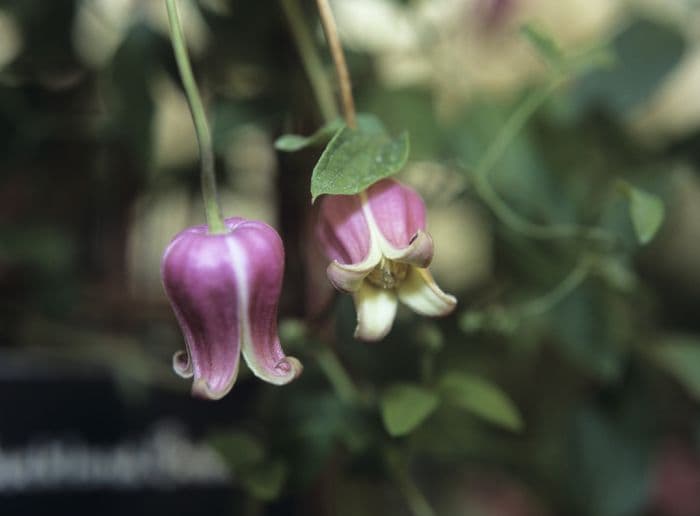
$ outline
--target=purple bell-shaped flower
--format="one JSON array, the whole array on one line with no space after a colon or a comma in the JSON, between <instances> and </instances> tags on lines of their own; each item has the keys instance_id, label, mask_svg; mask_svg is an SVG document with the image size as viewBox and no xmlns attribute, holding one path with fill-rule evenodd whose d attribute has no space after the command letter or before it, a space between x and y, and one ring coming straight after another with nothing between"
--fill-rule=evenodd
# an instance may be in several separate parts
<instances>
[{"instance_id":1,"label":"purple bell-shaped flower","mask_svg":"<svg viewBox=\"0 0 700 516\"><path fill-rule=\"evenodd\" d=\"M456 298L443 292L437 285L427 268L433 258L433 240L426 231L426 210L420 195L412 189L392 179L383 179L357 195L327 195L322 200L316 229L318 238L330 263L327 269L328 279L338 290L352 294L357 312L356 337L369 341L382 339L390 330L394 321L399 300L418 313L427 316L439 316L449 314L456 305Z\"/></svg>"},{"instance_id":2,"label":"purple bell-shaped flower","mask_svg":"<svg viewBox=\"0 0 700 516\"><path fill-rule=\"evenodd\" d=\"M278 385L286 384L296 378L302 371L302 366L296 358L285 356L280 345L277 329L277 310L284 270L284 250L281 239L275 230L262 222L229 217L225 222L227 232L220 234L210 234L206 225L188 228L177 235L166 249L162 259L161 270L163 284L185 338L187 351L178 351L173 358L173 366L176 373L185 378L193 378L192 394L210 399L220 399L230 391L237 377L240 352L254 374L265 381Z\"/></svg>"}]
</instances>

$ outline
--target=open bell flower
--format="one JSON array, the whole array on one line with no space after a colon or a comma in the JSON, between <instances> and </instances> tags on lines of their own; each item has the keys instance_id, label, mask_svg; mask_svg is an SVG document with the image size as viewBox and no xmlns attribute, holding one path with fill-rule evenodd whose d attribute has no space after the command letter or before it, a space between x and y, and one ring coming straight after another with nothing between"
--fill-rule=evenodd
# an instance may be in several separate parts
<instances>
[{"instance_id":1,"label":"open bell flower","mask_svg":"<svg viewBox=\"0 0 700 516\"><path fill-rule=\"evenodd\" d=\"M280 345L277 329L277 310L284 270L284 250L281 239L275 230L262 222L229 217L225 222L227 232L222 234L210 234L206 225L189 228L176 235L165 251L161 263L162 283L186 340L186 351L178 351L173 358L173 366L176 373L185 378L193 378L192 394L196 396L211 399L220 399L230 391L237 377L241 352L249 367L256 376L273 384L282 385L291 381L301 373L302 367L297 359L285 356Z\"/></svg>"},{"instance_id":2,"label":"open bell flower","mask_svg":"<svg viewBox=\"0 0 700 516\"><path fill-rule=\"evenodd\" d=\"M426 210L422 199L417 192L393 179L383 179L357 195L328 195L322 198L316 230L319 241L330 263L327 268L327 275L331 283L340 291L352 294L357 312L356 338L371 341L382 339L390 330L394 321L399 300L419 314L430 316L448 315L456 307L456 297L442 292L427 269L433 257L433 240L426 231Z\"/></svg>"}]
</instances>

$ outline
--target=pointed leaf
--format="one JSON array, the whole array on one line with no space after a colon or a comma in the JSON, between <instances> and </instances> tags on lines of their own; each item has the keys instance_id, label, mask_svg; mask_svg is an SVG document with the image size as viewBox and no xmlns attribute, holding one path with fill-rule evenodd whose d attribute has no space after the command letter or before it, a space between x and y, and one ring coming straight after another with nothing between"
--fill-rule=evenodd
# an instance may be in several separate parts
<instances>
[{"instance_id":1,"label":"pointed leaf","mask_svg":"<svg viewBox=\"0 0 700 516\"><path fill-rule=\"evenodd\" d=\"M664 216L664 206L662 201L656 196L635 188L633 188L630 200L630 213L636 234L641 244L645 244L651 241L662 224Z\"/></svg>"},{"instance_id":2,"label":"pointed leaf","mask_svg":"<svg viewBox=\"0 0 700 516\"><path fill-rule=\"evenodd\" d=\"M700 342L689 340L691 339L677 339L670 343L665 344L652 351L651 355L655 362L674 377L688 391L691 396L700 401Z\"/></svg>"},{"instance_id":3,"label":"pointed leaf","mask_svg":"<svg viewBox=\"0 0 700 516\"><path fill-rule=\"evenodd\" d=\"M407 161L409 150L409 139L406 131L395 138L390 137L379 120L369 114L358 118L358 129L352 129L345 127L336 134L325 149L314 169L311 182L312 203L321 194L344 194L349 195L358 193L379 180L390 176L401 170Z\"/></svg>"},{"instance_id":4,"label":"pointed leaf","mask_svg":"<svg viewBox=\"0 0 700 516\"><path fill-rule=\"evenodd\" d=\"M427 418L438 406L439 398L433 393L421 387L411 384L394 384L383 395L381 401L381 411L385 427L390 435L395 437L408 434Z\"/></svg>"},{"instance_id":5,"label":"pointed leaf","mask_svg":"<svg viewBox=\"0 0 700 516\"><path fill-rule=\"evenodd\" d=\"M332 138L344 125L342 120L337 119L324 125L310 136L305 136L294 134L286 134L281 136L275 141L274 145L277 150L285 152L295 152L308 147L320 144Z\"/></svg>"},{"instance_id":6,"label":"pointed leaf","mask_svg":"<svg viewBox=\"0 0 700 516\"><path fill-rule=\"evenodd\" d=\"M287 476L287 469L282 461L270 462L272 463L260 464L247 469L240 474L240 481L250 493L254 497L261 500L266 501L274 500L279 496Z\"/></svg>"},{"instance_id":7,"label":"pointed leaf","mask_svg":"<svg viewBox=\"0 0 700 516\"><path fill-rule=\"evenodd\" d=\"M554 39L548 34L541 29L536 27L531 24L526 24L521 27L521 32L528 41L537 51L541 58L547 62L551 66L555 68L561 66L565 61L564 53Z\"/></svg>"},{"instance_id":8,"label":"pointed leaf","mask_svg":"<svg viewBox=\"0 0 700 516\"><path fill-rule=\"evenodd\" d=\"M644 191L626 182L620 181L619 186L628 199L629 205L629 213L638 241L642 244L647 244L652 240L661 226L664 218L665 210L662 200L657 196Z\"/></svg>"},{"instance_id":9,"label":"pointed leaf","mask_svg":"<svg viewBox=\"0 0 700 516\"><path fill-rule=\"evenodd\" d=\"M517 408L510 398L496 385L484 379L464 373L447 373L440 382L440 391L444 394L444 399L494 424L516 431L522 430L523 425L522 418Z\"/></svg>"},{"instance_id":10,"label":"pointed leaf","mask_svg":"<svg viewBox=\"0 0 700 516\"><path fill-rule=\"evenodd\" d=\"M209 438L209 442L213 447L219 453L234 472L239 468L259 463L264 459L265 451L262 443L255 437L247 433L238 431L222 431L216 433Z\"/></svg>"}]
</instances>

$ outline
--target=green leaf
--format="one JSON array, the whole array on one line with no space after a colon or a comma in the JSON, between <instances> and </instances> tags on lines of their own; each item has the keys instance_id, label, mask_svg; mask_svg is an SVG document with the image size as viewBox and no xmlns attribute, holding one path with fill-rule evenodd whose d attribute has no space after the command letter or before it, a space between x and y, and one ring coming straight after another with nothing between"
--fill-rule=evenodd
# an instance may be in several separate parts
<instances>
[{"instance_id":1,"label":"green leaf","mask_svg":"<svg viewBox=\"0 0 700 516\"><path fill-rule=\"evenodd\" d=\"M700 343L689 339L674 339L674 341L663 345L652 351L651 355L654 361L662 368L676 378L689 393L693 397L700 401Z\"/></svg>"},{"instance_id":2,"label":"green leaf","mask_svg":"<svg viewBox=\"0 0 700 516\"><path fill-rule=\"evenodd\" d=\"M629 206L629 213L638 241L642 244L646 244L651 241L661 226L664 218L665 211L663 202L659 197L639 189L625 182L621 182L620 187L628 198Z\"/></svg>"},{"instance_id":3,"label":"green leaf","mask_svg":"<svg viewBox=\"0 0 700 516\"><path fill-rule=\"evenodd\" d=\"M408 434L427 418L438 407L439 399L437 395L421 387L411 384L394 384L383 395L381 401L381 411L384 424L389 434L395 437Z\"/></svg>"},{"instance_id":4,"label":"green leaf","mask_svg":"<svg viewBox=\"0 0 700 516\"><path fill-rule=\"evenodd\" d=\"M627 353L618 343L627 330L628 326L627 312L622 310L613 300L605 289L598 288L594 282L583 284L553 308L547 316L550 322L554 344L563 359L577 369L584 371L603 383L609 383L619 379L622 373L624 360Z\"/></svg>"},{"instance_id":5,"label":"green leaf","mask_svg":"<svg viewBox=\"0 0 700 516\"><path fill-rule=\"evenodd\" d=\"M579 513L600 516L616 516L643 514L649 488L650 458L650 444L639 426L632 428L625 426L625 416L616 420L601 411L584 406L574 414L566 437L567 446L562 452L566 453L565 469L561 473L564 487L572 503L579 507ZM625 407L619 407L619 412L625 411ZM629 414L622 412L629 419Z\"/></svg>"},{"instance_id":6,"label":"green leaf","mask_svg":"<svg viewBox=\"0 0 700 516\"><path fill-rule=\"evenodd\" d=\"M209 438L209 442L221 455L234 472L239 468L244 467L261 462L264 458L265 452L263 445L259 440L251 435L244 432L234 431L222 431L216 433Z\"/></svg>"},{"instance_id":7,"label":"green leaf","mask_svg":"<svg viewBox=\"0 0 700 516\"><path fill-rule=\"evenodd\" d=\"M332 138L344 125L342 119L337 119L324 125L311 135L307 136L292 134L286 134L281 136L275 141L274 145L277 150L285 152L295 152L308 147L320 144Z\"/></svg>"},{"instance_id":8,"label":"green leaf","mask_svg":"<svg viewBox=\"0 0 700 516\"><path fill-rule=\"evenodd\" d=\"M575 110L580 114L590 109L604 107L616 115L623 117L650 98L669 73L673 71L682 58L686 47L686 42L675 26L662 23L657 19L638 18L631 20L624 30L617 34L610 46L615 56L615 66L597 69L583 77L574 84L572 98Z\"/></svg>"},{"instance_id":9,"label":"green leaf","mask_svg":"<svg viewBox=\"0 0 700 516\"><path fill-rule=\"evenodd\" d=\"M536 27L531 24L526 24L521 27L521 32L528 41L537 51L540 56L551 66L556 68L561 66L565 61L565 57L563 52L554 39L548 34L541 29Z\"/></svg>"},{"instance_id":10,"label":"green leaf","mask_svg":"<svg viewBox=\"0 0 700 516\"><path fill-rule=\"evenodd\" d=\"M264 501L274 500L279 496L287 476L287 469L282 461L276 461L271 463L261 464L241 472L239 479L244 486L254 497Z\"/></svg>"},{"instance_id":11,"label":"green leaf","mask_svg":"<svg viewBox=\"0 0 700 516\"><path fill-rule=\"evenodd\" d=\"M523 425L522 418L517 408L510 398L499 387L484 379L463 373L453 372L443 376L440 382L440 391L444 394L444 399L494 424L516 431L522 430Z\"/></svg>"},{"instance_id":12,"label":"green leaf","mask_svg":"<svg viewBox=\"0 0 700 516\"><path fill-rule=\"evenodd\" d=\"M325 194L357 194L379 180L390 176L401 170L407 161L410 146L408 134L404 132L396 138L390 137L379 120L369 114L358 117L358 129L352 129L345 127L336 134L325 149L313 171L311 182L312 203L319 196Z\"/></svg>"}]
</instances>

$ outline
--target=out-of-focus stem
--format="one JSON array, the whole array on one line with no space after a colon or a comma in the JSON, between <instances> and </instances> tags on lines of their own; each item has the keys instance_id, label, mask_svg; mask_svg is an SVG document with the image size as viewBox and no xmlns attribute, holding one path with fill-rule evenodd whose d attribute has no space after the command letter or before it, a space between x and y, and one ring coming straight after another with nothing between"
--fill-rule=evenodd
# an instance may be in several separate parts
<instances>
[{"instance_id":1,"label":"out-of-focus stem","mask_svg":"<svg viewBox=\"0 0 700 516\"><path fill-rule=\"evenodd\" d=\"M543 225L531 222L513 210L496 192L490 182L488 176L495 165L532 115L539 109L563 81L564 76L558 75L543 88L535 90L526 97L507 120L478 163L473 173L474 187L478 194L502 222L513 230L531 238L540 239L550 239L580 237L605 243L610 243L614 241L614 237L607 231L601 228L567 224Z\"/></svg>"},{"instance_id":2,"label":"out-of-focus stem","mask_svg":"<svg viewBox=\"0 0 700 516\"><path fill-rule=\"evenodd\" d=\"M305 70L313 91L321 114L326 122L331 122L339 116L332 88L320 57L315 46L301 9L298 0L283 0L281 2Z\"/></svg>"},{"instance_id":3,"label":"out-of-focus stem","mask_svg":"<svg viewBox=\"0 0 700 516\"><path fill-rule=\"evenodd\" d=\"M350 403L354 403L361 400L361 396L349 375L333 350L325 344L316 352L316 360L321 370L332 385L337 395L343 402Z\"/></svg>"},{"instance_id":4,"label":"out-of-focus stem","mask_svg":"<svg viewBox=\"0 0 700 516\"><path fill-rule=\"evenodd\" d=\"M530 317L545 314L561 302L579 286L585 281L589 274L591 269L590 259L584 256L569 274L557 285L552 290L540 297L530 301L520 307L520 313L525 316Z\"/></svg>"},{"instance_id":5,"label":"out-of-focus stem","mask_svg":"<svg viewBox=\"0 0 700 516\"><path fill-rule=\"evenodd\" d=\"M347 126L351 128L356 128L356 115L350 77L341 43L338 35L337 28L328 0L317 0L317 4L321 21L335 66L340 88L340 93L344 116Z\"/></svg>"},{"instance_id":6,"label":"out-of-focus stem","mask_svg":"<svg viewBox=\"0 0 700 516\"><path fill-rule=\"evenodd\" d=\"M423 493L414 481L409 472L403 459L398 454L398 450L390 450L386 452L386 459L389 470L398 488L401 492L413 516L436 516L436 513Z\"/></svg>"},{"instance_id":7,"label":"out-of-focus stem","mask_svg":"<svg viewBox=\"0 0 700 516\"><path fill-rule=\"evenodd\" d=\"M224 233L226 229L218 201L215 171L215 167L212 139L200 93L194 78L185 43L185 39L176 4L176 0L165 0L167 9L172 43L177 64L192 116L199 147L201 170L201 186L205 210L205 214L210 234Z\"/></svg>"}]
</instances>

